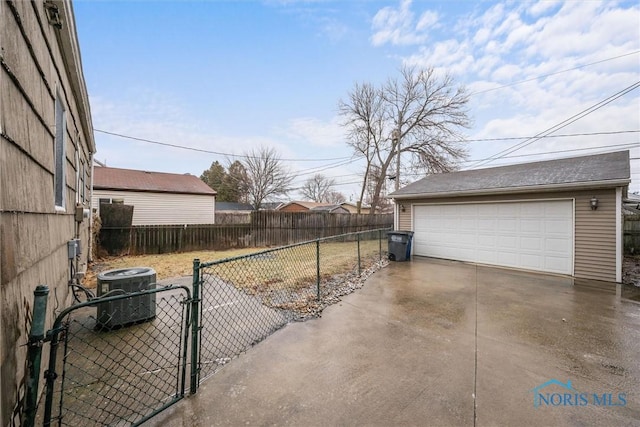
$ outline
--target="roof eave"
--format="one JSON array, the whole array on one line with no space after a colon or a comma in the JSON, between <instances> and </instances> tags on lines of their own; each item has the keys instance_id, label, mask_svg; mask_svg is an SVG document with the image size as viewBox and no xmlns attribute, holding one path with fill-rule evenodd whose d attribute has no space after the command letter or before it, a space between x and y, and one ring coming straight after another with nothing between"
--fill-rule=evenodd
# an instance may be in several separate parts
<instances>
[{"instance_id":1,"label":"roof eave","mask_svg":"<svg viewBox=\"0 0 640 427\"><path fill-rule=\"evenodd\" d=\"M216 196L217 193L214 189L212 193L208 192L186 191L155 190L144 189L128 188L121 188L110 186L102 186L94 184L93 188L94 190L111 191L134 192L149 193L177 194L197 195Z\"/></svg>"},{"instance_id":2,"label":"roof eave","mask_svg":"<svg viewBox=\"0 0 640 427\"><path fill-rule=\"evenodd\" d=\"M608 188L624 186L628 185L632 181L629 179L619 179L615 180L594 181L569 183L530 186L487 189L469 190L447 192L429 193L391 194L387 197L394 199L402 200L407 199L428 198L456 197L501 194L512 194L538 192L547 192L576 189L589 189Z\"/></svg>"}]
</instances>

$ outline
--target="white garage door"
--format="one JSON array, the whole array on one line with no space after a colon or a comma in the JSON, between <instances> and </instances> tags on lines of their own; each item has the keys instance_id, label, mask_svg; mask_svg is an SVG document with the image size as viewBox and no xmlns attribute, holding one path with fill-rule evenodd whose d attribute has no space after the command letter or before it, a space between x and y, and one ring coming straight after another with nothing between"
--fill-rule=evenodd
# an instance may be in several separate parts
<instances>
[{"instance_id":1,"label":"white garage door","mask_svg":"<svg viewBox=\"0 0 640 427\"><path fill-rule=\"evenodd\" d=\"M413 218L414 236L414 254L424 256L466 261L572 275L573 271L573 201L568 200L552 201L422 205L414 206Z\"/></svg>"}]
</instances>

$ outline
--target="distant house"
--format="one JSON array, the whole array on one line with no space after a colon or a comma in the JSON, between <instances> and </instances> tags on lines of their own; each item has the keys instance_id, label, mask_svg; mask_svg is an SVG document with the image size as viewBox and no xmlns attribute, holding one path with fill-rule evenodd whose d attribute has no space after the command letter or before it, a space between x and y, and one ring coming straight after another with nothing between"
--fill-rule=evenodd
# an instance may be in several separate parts
<instances>
[{"instance_id":1,"label":"distant house","mask_svg":"<svg viewBox=\"0 0 640 427\"><path fill-rule=\"evenodd\" d=\"M55 315L71 304L71 293L68 285L75 272L85 270L88 261L90 234L89 210L92 156L96 152L89 102L83 74L72 6L70 0L60 0L53 2L0 1L0 83L0 145L1 149L0 184L0 236L0 346L2 350L0 382L0 426L21 425L20 414L27 381L25 374L28 332L32 322L34 290L41 283L50 288L45 326L51 326ZM48 357L45 351L42 369Z\"/></svg>"},{"instance_id":2,"label":"distant house","mask_svg":"<svg viewBox=\"0 0 640 427\"><path fill-rule=\"evenodd\" d=\"M342 209L335 213L350 213L346 208L343 208L339 205L335 205L327 203L323 203L304 201L293 201L283 204L277 208L278 211L289 212L308 212L314 210L316 211L321 210L327 212L337 207L341 207Z\"/></svg>"},{"instance_id":3,"label":"distant house","mask_svg":"<svg viewBox=\"0 0 640 427\"><path fill-rule=\"evenodd\" d=\"M348 202L344 202L340 204L343 208L345 208L350 213L358 213L357 204L358 203ZM366 205L362 205L360 211L361 214L369 214L371 210L370 206Z\"/></svg>"},{"instance_id":4,"label":"distant house","mask_svg":"<svg viewBox=\"0 0 640 427\"><path fill-rule=\"evenodd\" d=\"M213 224L215 220L215 200L216 192L196 176L188 174L177 174L105 167L95 167L93 188L92 207L98 211L101 203L121 203L134 206L133 219L133 225L192 224Z\"/></svg>"},{"instance_id":5,"label":"distant house","mask_svg":"<svg viewBox=\"0 0 640 427\"><path fill-rule=\"evenodd\" d=\"M245 213L254 211L253 205L245 203L225 202L216 202L215 209L216 213Z\"/></svg>"}]
</instances>

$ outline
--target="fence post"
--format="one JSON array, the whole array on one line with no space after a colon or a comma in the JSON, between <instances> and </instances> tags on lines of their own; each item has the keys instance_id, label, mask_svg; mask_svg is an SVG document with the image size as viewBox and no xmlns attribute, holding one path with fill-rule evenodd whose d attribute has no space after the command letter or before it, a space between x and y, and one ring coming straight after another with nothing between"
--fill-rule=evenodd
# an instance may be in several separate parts
<instances>
[{"instance_id":1,"label":"fence post","mask_svg":"<svg viewBox=\"0 0 640 427\"><path fill-rule=\"evenodd\" d=\"M34 299L33 318L31 328L29 335L27 361L27 374L25 412L24 417L24 425L28 427L34 426L37 406L38 394L38 386L40 378L40 374L42 347L45 337L45 325L47 302L49 292L49 288L44 285L38 285L34 291Z\"/></svg>"},{"instance_id":2,"label":"fence post","mask_svg":"<svg viewBox=\"0 0 640 427\"><path fill-rule=\"evenodd\" d=\"M379 261L382 261L382 230L381 228L378 232L379 238Z\"/></svg>"},{"instance_id":3,"label":"fence post","mask_svg":"<svg viewBox=\"0 0 640 427\"><path fill-rule=\"evenodd\" d=\"M357 235L357 246L358 266L358 275L359 277L362 273L361 260L360 239L360 232L358 232Z\"/></svg>"},{"instance_id":4,"label":"fence post","mask_svg":"<svg viewBox=\"0 0 640 427\"><path fill-rule=\"evenodd\" d=\"M316 280L317 294L317 299L319 302L321 298L320 285L320 241L318 238L316 241L316 274L317 282Z\"/></svg>"},{"instance_id":5,"label":"fence post","mask_svg":"<svg viewBox=\"0 0 640 427\"><path fill-rule=\"evenodd\" d=\"M191 370L190 391L191 395L196 393L198 384L199 360L199 332L200 328L199 323L199 307L201 302L200 295L200 260L196 258L193 262L193 271L192 308L191 312L192 316L191 323L192 327L191 358Z\"/></svg>"}]
</instances>

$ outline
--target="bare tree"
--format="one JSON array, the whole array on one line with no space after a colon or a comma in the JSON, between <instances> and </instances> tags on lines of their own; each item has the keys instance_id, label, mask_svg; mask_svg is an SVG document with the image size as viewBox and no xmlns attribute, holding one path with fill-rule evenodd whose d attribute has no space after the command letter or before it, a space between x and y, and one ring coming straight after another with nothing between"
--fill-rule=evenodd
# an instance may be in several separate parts
<instances>
[{"instance_id":1,"label":"bare tree","mask_svg":"<svg viewBox=\"0 0 640 427\"><path fill-rule=\"evenodd\" d=\"M316 174L305 182L300 191L304 197L311 201L322 203L328 203L329 196L336 181L321 174Z\"/></svg>"},{"instance_id":2,"label":"bare tree","mask_svg":"<svg viewBox=\"0 0 640 427\"><path fill-rule=\"evenodd\" d=\"M282 163L276 152L273 148L259 147L261 148L251 150L245 154L245 158L242 163L245 169L246 177L246 186L249 203L253 205L255 210L260 209L263 202L274 196L284 195L290 191L290 185L294 178L294 176Z\"/></svg>"},{"instance_id":3,"label":"bare tree","mask_svg":"<svg viewBox=\"0 0 640 427\"><path fill-rule=\"evenodd\" d=\"M356 155L363 156L365 160L365 170L359 198L358 209L358 214L364 199L371 167L375 157L375 148L383 143L385 128L385 119L384 100L381 90L368 83L356 84L353 91L349 93L348 101L339 101L339 111L345 120L344 124L347 129L348 144L354 149Z\"/></svg>"},{"instance_id":4,"label":"bare tree","mask_svg":"<svg viewBox=\"0 0 640 427\"><path fill-rule=\"evenodd\" d=\"M421 69L405 66L400 71L400 78L391 78L378 89L369 84L356 84L347 101L338 104L347 130L348 142L356 153L365 155L366 167L360 201L363 199L372 164L380 168L371 197L372 213L380 203L380 195L386 179L394 176L397 189L402 168L399 156L405 153L409 154L405 161L409 169L419 169L426 174L444 172L456 169L459 161L465 158L467 154L460 129L470 126L466 107L469 99L464 87L456 87L450 75L437 76L433 68Z\"/></svg>"},{"instance_id":5,"label":"bare tree","mask_svg":"<svg viewBox=\"0 0 640 427\"><path fill-rule=\"evenodd\" d=\"M335 191L329 191L326 196L325 202L328 203L336 205L340 204L346 201L346 197L342 193Z\"/></svg>"}]
</instances>

